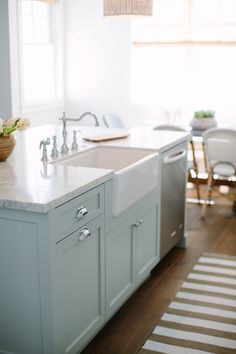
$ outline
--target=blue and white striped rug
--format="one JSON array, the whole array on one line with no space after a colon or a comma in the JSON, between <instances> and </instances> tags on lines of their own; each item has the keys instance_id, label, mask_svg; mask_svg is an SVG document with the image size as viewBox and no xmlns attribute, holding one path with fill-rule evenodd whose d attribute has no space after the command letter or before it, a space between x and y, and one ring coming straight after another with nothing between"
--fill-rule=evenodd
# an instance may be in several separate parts
<instances>
[{"instance_id":1,"label":"blue and white striped rug","mask_svg":"<svg viewBox=\"0 0 236 354\"><path fill-rule=\"evenodd\" d=\"M205 253L198 261L191 272L162 317L159 323L140 351L140 354L162 353L181 354L232 353L236 354L236 257Z\"/></svg>"}]
</instances>

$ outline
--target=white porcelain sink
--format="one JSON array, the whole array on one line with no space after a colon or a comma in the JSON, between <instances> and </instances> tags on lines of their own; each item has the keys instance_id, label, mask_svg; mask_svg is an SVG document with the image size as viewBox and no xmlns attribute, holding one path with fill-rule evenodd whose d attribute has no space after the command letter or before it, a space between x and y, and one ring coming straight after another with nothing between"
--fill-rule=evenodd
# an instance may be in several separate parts
<instances>
[{"instance_id":1,"label":"white porcelain sink","mask_svg":"<svg viewBox=\"0 0 236 354\"><path fill-rule=\"evenodd\" d=\"M60 158L51 162L57 164L83 167L115 170L113 179L112 190L112 213L115 218L129 207L147 194L157 186L158 153L152 151L147 149L131 148L122 147L102 146L95 147Z\"/></svg>"}]
</instances>

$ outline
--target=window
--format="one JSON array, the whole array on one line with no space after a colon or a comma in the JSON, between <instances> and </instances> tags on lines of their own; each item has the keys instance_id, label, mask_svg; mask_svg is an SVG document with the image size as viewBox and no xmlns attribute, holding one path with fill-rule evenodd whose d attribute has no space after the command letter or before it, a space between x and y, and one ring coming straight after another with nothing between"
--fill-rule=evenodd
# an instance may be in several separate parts
<instances>
[{"instance_id":1,"label":"window","mask_svg":"<svg viewBox=\"0 0 236 354\"><path fill-rule=\"evenodd\" d=\"M40 1L30 0L20 0L18 10L20 32L19 30L19 44L21 63L20 73L21 79L21 101L22 105L37 104L41 104L48 102L56 101L62 99L63 93L62 86L62 67L62 34L60 31L61 25L60 20L62 22L59 5L52 6Z\"/></svg>"},{"instance_id":2,"label":"window","mask_svg":"<svg viewBox=\"0 0 236 354\"><path fill-rule=\"evenodd\" d=\"M187 114L186 119L190 119L193 109L214 109L217 113L224 112L224 120L227 115L235 116L236 112L234 93L234 88L236 80L236 71L235 67L236 57L236 0L154 0L154 18L141 20L134 20L132 26L131 87L131 101L135 103L176 108L182 106Z\"/></svg>"},{"instance_id":3,"label":"window","mask_svg":"<svg viewBox=\"0 0 236 354\"><path fill-rule=\"evenodd\" d=\"M154 15L152 19L140 21L133 21L133 42L140 43L182 43L222 43L236 43L236 4L235 0L154 0Z\"/></svg>"}]
</instances>

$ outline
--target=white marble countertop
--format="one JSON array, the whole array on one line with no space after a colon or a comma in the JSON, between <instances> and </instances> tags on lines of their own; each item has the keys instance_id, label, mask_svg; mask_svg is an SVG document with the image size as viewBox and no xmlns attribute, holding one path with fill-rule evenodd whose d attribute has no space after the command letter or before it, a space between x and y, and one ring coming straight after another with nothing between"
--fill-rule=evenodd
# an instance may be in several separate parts
<instances>
[{"instance_id":1,"label":"white marble countertop","mask_svg":"<svg viewBox=\"0 0 236 354\"><path fill-rule=\"evenodd\" d=\"M60 149L62 130L61 126L54 126L46 125L35 128L31 128L23 132L18 132L15 134L17 142L16 147L12 154L6 162L0 162L0 207L14 209L44 213L71 199L76 197L81 194L112 178L114 171L110 170L59 165L55 164L45 163L41 162L42 151L39 150L39 141L55 135L58 137L58 146ZM166 150L170 148L177 143L185 140L188 134L181 132L173 132L153 131L145 127L137 127L129 130L129 137L124 139L110 141L106 143L110 145L152 149L159 152ZM119 133L124 130L117 129L97 128L74 127L68 126L68 146L71 146L73 128L82 131L78 133L79 148L83 149L84 145L90 145L82 140L82 136L87 136L102 135L110 133ZM48 148L49 157L52 146L51 144Z\"/></svg>"}]
</instances>

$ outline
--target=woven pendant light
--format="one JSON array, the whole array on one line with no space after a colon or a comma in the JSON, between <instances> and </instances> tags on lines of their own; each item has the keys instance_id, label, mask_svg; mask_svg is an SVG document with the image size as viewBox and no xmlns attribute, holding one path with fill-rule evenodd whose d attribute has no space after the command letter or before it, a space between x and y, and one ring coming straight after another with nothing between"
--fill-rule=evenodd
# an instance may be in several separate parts
<instances>
[{"instance_id":1,"label":"woven pendant light","mask_svg":"<svg viewBox=\"0 0 236 354\"><path fill-rule=\"evenodd\" d=\"M104 0L104 16L123 16L127 15L142 16L152 16L153 8L153 0Z\"/></svg>"}]
</instances>

